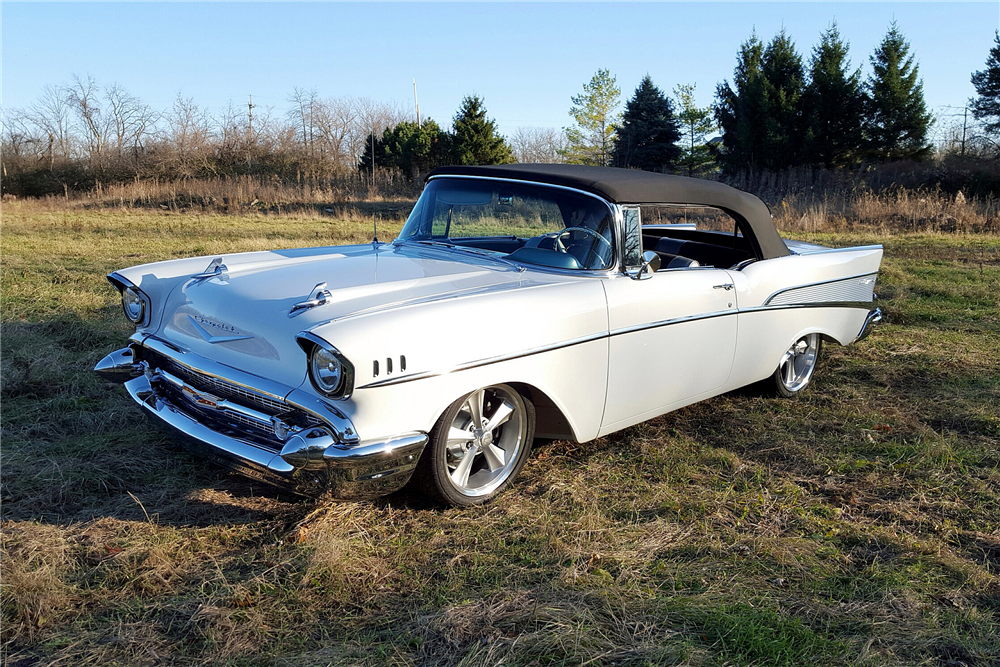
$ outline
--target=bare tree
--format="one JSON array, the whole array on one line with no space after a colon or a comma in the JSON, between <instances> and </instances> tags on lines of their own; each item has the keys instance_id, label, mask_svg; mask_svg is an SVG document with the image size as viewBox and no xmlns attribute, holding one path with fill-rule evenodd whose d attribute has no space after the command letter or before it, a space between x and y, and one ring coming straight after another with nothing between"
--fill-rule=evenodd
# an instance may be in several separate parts
<instances>
[{"instance_id":1,"label":"bare tree","mask_svg":"<svg viewBox=\"0 0 1000 667\"><path fill-rule=\"evenodd\" d=\"M288 100L294 107L288 111L288 118L295 122L300 139L307 155L312 156L314 149L314 131L316 106L318 102L318 94L315 89L305 90L295 87Z\"/></svg>"},{"instance_id":2,"label":"bare tree","mask_svg":"<svg viewBox=\"0 0 1000 667\"><path fill-rule=\"evenodd\" d=\"M73 156L72 109L65 87L45 85L38 100L27 112L25 121L35 126L45 138L45 151L51 169L56 158L67 159Z\"/></svg>"},{"instance_id":3,"label":"bare tree","mask_svg":"<svg viewBox=\"0 0 1000 667\"><path fill-rule=\"evenodd\" d=\"M525 163L560 163L564 161L562 154L566 149L568 142L564 131L557 128L519 127L509 139L515 156L518 162Z\"/></svg>"},{"instance_id":4,"label":"bare tree","mask_svg":"<svg viewBox=\"0 0 1000 667\"><path fill-rule=\"evenodd\" d=\"M133 159L138 160L138 155L150 131L160 116L139 99L117 84L113 84L105 91L105 96L114 147L119 158L123 158L126 152L131 152Z\"/></svg>"},{"instance_id":5,"label":"bare tree","mask_svg":"<svg viewBox=\"0 0 1000 667\"><path fill-rule=\"evenodd\" d=\"M105 119L100 106L99 96L100 88L94 79L89 75L84 79L74 73L71 84L66 88L67 100L76 114L81 125L88 151L88 156L92 164L100 164L103 160L107 136L107 128Z\"/></svg>"},{"instance_id":6,"label":"bare tree","mask_svg":"<svg viewBox=\"0 0 1000 667\"><path fill-rule=\"evenodd\" d=\"M173 150L174 161L182 176L193 176L198 167L206 166L210 151L211 125L209 115L197 105L192 98L184 98L179 92L172 108L165 116L168 130L168 142Z\"/></svg>"}]
</instances>

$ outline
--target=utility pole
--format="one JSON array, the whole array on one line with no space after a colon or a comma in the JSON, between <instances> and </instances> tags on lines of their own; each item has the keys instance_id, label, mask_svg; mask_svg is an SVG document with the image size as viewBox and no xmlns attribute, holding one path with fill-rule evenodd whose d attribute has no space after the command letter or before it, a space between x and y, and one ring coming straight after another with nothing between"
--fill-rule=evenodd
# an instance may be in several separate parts
<instances>
[{"instance_id":1,"label":"utility pole","mask_svg":"<svg viewBox=\"0 0 1000 667\"><path fill-rule=\"evenodd\" d=\"M249 134L251 141L253 137L253 115L252 111L254 107L252 100L252 92L249 96L248 109L248 114Z\"/></svg>"},{"instance_id":2,"label":"utility pole","mask_svg":"<svg viewBox=\"0 0 1000 667\"><path fill-rule=\"evenodd\" d=\"M963 131L962 135L961 150L961 155L964 156L965 155L966 143L967 119L969 106L967 102L964 108Z\"/></svg>"},{"instance_id":3,"label":"utility pole","mask_svg":"<svg viewBox=\"0 0 1000 667\"><path fill-rule=\"evenodd\" d=\"M417 122L419 128L421 124L419 105L417 99L417 91L416 86L415 79L414 77L413 82L414 98L416 110Z\"/></svg>"}]
</instances>

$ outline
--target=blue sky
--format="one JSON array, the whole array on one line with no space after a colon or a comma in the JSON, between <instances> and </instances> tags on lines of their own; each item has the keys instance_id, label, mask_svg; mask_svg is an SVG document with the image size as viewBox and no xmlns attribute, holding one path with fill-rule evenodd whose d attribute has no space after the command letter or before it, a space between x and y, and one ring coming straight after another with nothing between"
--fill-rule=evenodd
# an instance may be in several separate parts
<instances>
[{"instance_id":1,"label":"blue sky","mask_svg":"<svg viewBox=\"0 0 1000 667\"><path fill-rule=\"evenodd\" d=\"M561 127L568 125L570 100L599 67L612 70L626 99L646 72L667 93L678 83L696 83L699 103L710 104L717 81L731 79L737 49L754 28L766 41L784 26L805 56L834 18L851 44L852 63L868 67L868 57L893 19L913 45L930 107L959 106L974 93L969 73L983 67L1000 21L1000 3L852 3L848 2L770 3L439 3L21 3L4 1L0 6L2 24L2 106L13 108L31 105L45 84L65 83L73 73L90 74L101 84L119 83L154 107L167 108L179 92L215 112L231 101L244 105L249 92L257 103L283 114L292 87L314 88L323 96L364 96L412 105L412 80L416 78L422 115L448 125L463 96L478 92L505 134L520 126Z\"/></svg>"}]
</instances>

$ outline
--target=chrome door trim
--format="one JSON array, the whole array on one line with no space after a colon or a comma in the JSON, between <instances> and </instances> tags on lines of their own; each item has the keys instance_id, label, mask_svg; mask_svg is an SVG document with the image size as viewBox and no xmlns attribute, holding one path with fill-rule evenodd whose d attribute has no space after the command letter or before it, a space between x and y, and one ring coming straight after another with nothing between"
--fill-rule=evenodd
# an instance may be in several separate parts
<instances>
[{"instance_id":1,"label":"chrome door trim","mask_svg":"<svg viewBox=\"0 0 1000 667\"><path fill-rule=\"evenodd\" d=\"M610 332L609 336L616 336L683 323L706 319L712 319L720 317L739 314L739 310L735 308L720 311L716 311L694 315L684 316L634 325L617 329Z\"/></svg>"}]
</instances>

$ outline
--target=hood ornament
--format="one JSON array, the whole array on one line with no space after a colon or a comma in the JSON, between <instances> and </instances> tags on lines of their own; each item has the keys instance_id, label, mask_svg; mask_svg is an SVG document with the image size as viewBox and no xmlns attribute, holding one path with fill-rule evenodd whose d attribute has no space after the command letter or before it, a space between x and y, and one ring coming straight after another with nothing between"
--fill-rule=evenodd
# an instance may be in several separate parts
<instances>
[{"instance_id":1,"label":"hood ornament","mask_svg":"<svg viewBox=\"0 0 1000 667\"><path fill-rule=\"evenodd\" d=\"M203 317L194 315L188 315L188 319L194 328L207 342L213 344L254 338L254 336L249 334L243 334L233 327L228 325L218 323ZM205 328L207 326L225 332L229 332L231 335L215 335Z\"/></svg>"},{"instance_id":2,"label":"hood ornament","mask_svg":"<svg viewBox=\"0 0 1000 667\"><path fill-rule=\"evenodd\" d=\"M228 268L223 262L223 257L217 257L211 261L207 268L201 273L191 276L191 280L194 282L217 277L224 280L228 278Z\"/></svg>"},{"instance_id":3,"label":"hood ornament","mask_svg":"<svg viewBox=\"0 0 1000 667\"><path fill-rule=\"evenodd\" d=\"M288 314L288 317L294 317L314 307L325 304L332 296L331 292L326 288L327 284L325 281L316 285L305 301L294 304Z\"/></svg>"}]
</instances>

